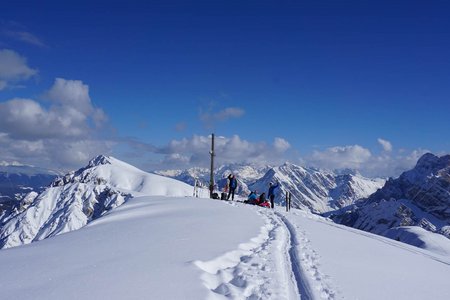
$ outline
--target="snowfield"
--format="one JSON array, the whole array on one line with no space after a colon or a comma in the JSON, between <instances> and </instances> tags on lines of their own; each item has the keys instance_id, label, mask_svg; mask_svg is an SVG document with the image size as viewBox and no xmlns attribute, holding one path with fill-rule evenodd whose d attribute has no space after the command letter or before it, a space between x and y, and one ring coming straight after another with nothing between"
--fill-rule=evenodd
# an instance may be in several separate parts
<instances>
[{"instance_id":1,"label":"snowfield","mask_svg":"<svg viewBox=\"0 0 450 300\"><path fill-rule=\"evenodd\" d=\"M273 210L232 202L186 197L142 196L131 199L80 229L26 245L0 251L2 299L450 299L450 257L337 224L312 214L297 210L287 213L280 207Z\"/></svg>"}]
</instances>

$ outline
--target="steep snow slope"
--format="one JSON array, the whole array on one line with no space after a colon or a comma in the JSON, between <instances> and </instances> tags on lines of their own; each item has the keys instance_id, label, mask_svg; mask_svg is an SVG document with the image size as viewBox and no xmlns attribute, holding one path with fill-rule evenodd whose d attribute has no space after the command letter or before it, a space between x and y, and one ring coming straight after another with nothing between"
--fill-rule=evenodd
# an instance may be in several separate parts
<instances>
[{"instance_id":1,"label":"steep snow slope","mask_svg":"<svg viewBox=\"0 0 450 300\"><path fill-rule=\"evenodd\" d=\"M112 157L99 156L89 162L88 166L54 181L50 187L34 198L28 199L26 203L17 214L10 216L4 220L4 224L0 229L0 245L4 248L12 247L81 228L91 221L99 217L111 209L121 205L129 198L138 195L191 196L193 192L193 187L181 182L168 178L144 172Z\"/></svg>"},{"instance_id":2,"label":"steep snow slope","mask_svg":"<svg viewBox=\"0 0 450 300\"><path fill-rule=\"evenodd\" d=\"M422 299L445 300L450 298L448 279L450 275L450 258L365 232L335 224L321 217L294 209L290 213L231 202L186 197L180 198L145 196L132 199L81 229L28 245L0 251L0 264L5 271L0 273L3 299L113 299L331 299L358 299L373 300L384 299L409 300Z\"/></svg>"}]
</instances>

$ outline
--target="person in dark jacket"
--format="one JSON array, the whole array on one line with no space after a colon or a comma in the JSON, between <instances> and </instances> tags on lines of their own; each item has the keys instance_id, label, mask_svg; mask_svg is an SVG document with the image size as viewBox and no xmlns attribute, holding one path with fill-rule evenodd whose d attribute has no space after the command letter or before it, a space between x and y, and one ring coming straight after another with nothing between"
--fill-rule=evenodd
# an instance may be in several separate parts
<instances>
[{"instance_id":1,"label":"person in dark jacket","mask_svg":"<svg viewBox=\"0 0 450 300\"><path fill-rule=\"evenodd\" d=\"M274 190L279 187L279 182L277 181L278 182L274 185L271 181L269 184L268 196L270 200L272 210L274 207L274 199L275 197Z\"/></svg>"},{"instance_id":2,"label":"person in dark jacket","mask_svg":"<svg viewBox=\"0 0 450 300\"><path fill-rule=\"evenodd\" d=\"M233 174L230 174L228 177L228 193L227 200L229 200L231 194L232 200L234 200L234 196L235 192L236 189L238 184L237 185L237 180Z\"/></svg>"}]
</instances>

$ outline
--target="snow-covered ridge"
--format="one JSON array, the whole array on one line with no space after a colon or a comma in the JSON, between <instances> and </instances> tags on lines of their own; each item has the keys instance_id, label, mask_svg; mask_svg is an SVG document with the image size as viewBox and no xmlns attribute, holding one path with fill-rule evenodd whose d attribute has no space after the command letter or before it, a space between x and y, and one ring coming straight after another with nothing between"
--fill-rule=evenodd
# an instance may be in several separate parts
<instances>
[{"instance_id":1,"label":"snow-covered ridge","mask_svg":"<svg viewBox=\"0 0 450 300\"><path fill-rule=\"evenodd\" d=\"M39 195L35 194L23 201L19 211L3 220L4 224L0 230L0 244L2 248L12 247L81 228L91 221L101 216L111 209L121 205L129 198L140 195L175 196L189 196L193 194L193 187L176 180L145 172L133 166L111 157L100 155L90 161L87 166L79 170L65 175L54 180L50 186Z\"/></svg>"}]
</instances>

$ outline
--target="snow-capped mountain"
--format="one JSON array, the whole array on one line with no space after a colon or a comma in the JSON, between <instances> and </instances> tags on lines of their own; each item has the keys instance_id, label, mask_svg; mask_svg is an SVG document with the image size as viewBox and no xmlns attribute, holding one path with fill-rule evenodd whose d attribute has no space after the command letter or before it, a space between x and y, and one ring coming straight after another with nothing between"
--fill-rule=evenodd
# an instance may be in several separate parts
<instances>
[{"instance_id":1,"label":"snow-capped mountain","mask_svg":"<svg viewBox=\"0 0 450 300\"><path fill-rule=\"evenodd\" d=\"M39 240L62 233L78 229L84 226L89 222L101 216L111 209L124 203L128 198L139 195L189 196L193 195L193 187L176 180L145 172L114 158L101 155L91 160L87 166L77 171L55 179L48 188L39 194L33 193L23 200L20 207L16 213L10 215L3 220L4 224L0 229L0 248L7 248Z\"/></svg>"},{"instance_id":2,"label":"snow-capped mountain","mask_svg":"<svg viewBox=\"0 0 450 300\"><path fill-rule=\"evenodd\" d=\"M431 232L439 233L450 239L450 155L438 157L428 152L420 158L414 169L404 172L399 178L388 180L383 188L379 190L366 199L358 202L354 205L332 213L328 215L335 221L342 224L389 237L415 245L425 244L421 228Z\"/></svg>"},{"instance_id":3,"label":"snow-capped mountain","mask_svg":"<svg viewBox=\"0 0 450 300\"><path fill-rule=\"evenodd\" d=\"M292 206L299 208L309 210L316 213L320 213L324 212L348 205L361 198L367 197L378 189L382 187L385 181L382 179L372 179L366 178L358 174L340 174L338 175L333 172L298 166L294 164L286 163L281 166L272 168L259 180L248 187L252 190L256 190L258 194L263 192L267 192L269 183L280 182L280 187L275 190L276 196L275 201L284 205L285 195L287 191L291 193L292 197Z\"/></svg>"}]
</instances>

